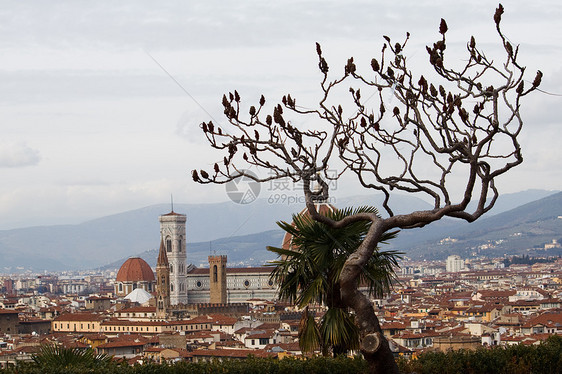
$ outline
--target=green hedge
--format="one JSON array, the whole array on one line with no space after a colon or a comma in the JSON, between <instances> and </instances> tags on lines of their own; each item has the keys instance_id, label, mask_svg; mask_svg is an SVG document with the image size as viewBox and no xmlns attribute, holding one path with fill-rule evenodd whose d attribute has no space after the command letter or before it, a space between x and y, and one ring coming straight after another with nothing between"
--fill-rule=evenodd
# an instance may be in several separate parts
<instances>
[{"instance_id":1,"label":"green hedge","mask_svg":"<svg viewBox=\"0 0 562 374\"><path fill-rule=\"evenodd\" d=\"M196 363L179 363L168 365L149 364L132 366L114 363L93 367L82 367L78 366L64 367L41 366L35 363L27 363L1 370L0 374L107 374L111 373L122 374L208 374L220 373L239 374L245 373L298 374L367 373L367 363L359 358L349 358L339 357L334 359L319 357L307 360L287 359L280 360L251 358L244 360L233 360L222 362ZM412 360L398 359L398 365L403 374L456 374L460 373L475 374L497 373L502 374L562 374L562 336L552 336L545 342L537 346L518 345L506 347L482 348L475 351L427 352Z\"/></svg>"},{"instance_id":2,"label":"green hedge","mask_svg":"<svg viewBox=\"0 0 562 374\"><path fill-rule=\"evenodd\" d=\"M399 360L399 366L402 373L433 374L455 374L459 373L476 374L496 373L503 374L557 374L562 373L562 336L552 336L545 342L537 346L515 345L506 347L482 348L475 351L458 350L445 353L439 352L428 352L420 355L418 359L410 360Z\"/></svg>"},{"instance_id":3,"label":"green hedge","mask_svg":"<svg viewBox=\"0 0 562 374\"><path fill-rule=\"evenodd\" d=\"M317 357L307 360L292 359L288 358L281 360L254 358L250 358L243 360L229 360L222 362L187 363L183 362L168 365L150 364L131 366L113 363L103 367L90 368L82 367L42 367L31 363L21 364L16 367L0 370L1 374L37 374L41 373L48 374L107 374L111 373L122 374L196 374L227 373L232 374L253 373L290 374L294 373L301 374L341 374L366 372L366 363L363 359Z\"/></svg>"}]
</instances>

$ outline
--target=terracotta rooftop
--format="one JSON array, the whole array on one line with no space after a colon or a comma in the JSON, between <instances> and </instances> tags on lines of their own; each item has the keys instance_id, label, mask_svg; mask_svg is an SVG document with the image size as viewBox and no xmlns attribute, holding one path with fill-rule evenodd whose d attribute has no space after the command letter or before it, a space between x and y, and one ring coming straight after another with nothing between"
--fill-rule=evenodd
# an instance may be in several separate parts
<instances>
[{"instance_id":1,"label":"terracotta rooftop","mask_svg":"<svg viewBox=\"0 0 562 374\"><path fill-rule=\"evenodd\" d=\"M6 309L0 309L0 314L18 314L19 312L18 310Z\"/></svg>"},{"instance_id":2,"label":"terracotta rooftop","mask_svg":"<svg viewBox=\"0 0 562 374\"><path fill-rule=\"evenodd\" d=\"M212 318L211 322L215 325L233 325L239 320L236 318L218 314L214 314L210 316Z\"/></svg>"},{"instance_id":3,"label":"terracotta rooftop","mask_svg":"<svg viewBox=\"0 0 562 374\"><path fill-rule=\"evenodd\" d=\"M119 313L155 313L156 311L156 307L152 307L150 306L146 307L140 306L136 306L138 307L131 307L122 309L116 312Z\"/></svg>"},{"instance_id":4,"label":"terracotta rooftop","mask_svg":"<svg viewBox=\"0 0 562 374\"><path fill-rule=\"evenodd\" d=\"M53 320L56 321L101 321L105 319L106 317L100 314L88 313L65 313L58 316Z\"/></svg>"},{"instance_id":5,"label":"terracotta rooftop","mask_svg":"<svg viewBox=\"0 0 562 374\"><path fill-rule=\"evenodd\" d=\"M558 327L562 326L562 313L558 312L546 312L531 319L522 326L526 327L530 327L538 325L541 325L549 327Z\"/></svg>"},{"instance_id":6,"label":"terracotta rooftop","mask_svg":"<svg viewBox=\"0 0 562 374\"><path fill-rule=\"evenodd\" d=\"M170 213L164 214L161 216L186 216L183 214L177 213L172 210Z\"/></svg>"},{"instance_id":7,"label":"terracotta rooftop","mask_svg":"<svg viewBox=\"0 0 562 374\"><path fill-rule=\"evenodd\" d=\"M140 346L144 346L146 343L146 341L136 340L115 340L117 341L113 341L106 343L102 344L97 347L98 349L109 348L129 347Z\"/></svg>"}]
</instances>

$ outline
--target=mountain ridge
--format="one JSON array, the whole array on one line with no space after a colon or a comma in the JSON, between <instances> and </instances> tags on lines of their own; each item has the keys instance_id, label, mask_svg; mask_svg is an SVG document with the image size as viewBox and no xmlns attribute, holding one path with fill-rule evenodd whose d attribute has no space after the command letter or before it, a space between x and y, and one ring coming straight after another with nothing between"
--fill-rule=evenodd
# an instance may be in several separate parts
<instances>
[{"instance_id":1,"label":"mountain ridge","mask_svg":"<svg viewBox=\"0 0 562 374\"><path fill-rule=\"evenodd\" d=\"M34 270L66 270L93 269L157 248L159 244L159 227L158 216L167 212L170 206L166 204L157 204L137 209L90 220L74 225L38 226L0 231L0 272L8 272L17 267L24 267ZM273 240L275 232L281 233L275 222L279 220L290 221L292 214L297 213L304 208L296 205L268 204L264 199L245 206L232 203L198 204L175 204L176 211L186 211L188 246L193 246L196 262L205 263L207 253L219 244L233 251L229 256L229 262L240 263L234 251L265 251L264 238L269 235L271 241L265 245L280 245ZM428 242L458 226L453 220L443 220L430 225L422 231L404 230L392 245L410 250L414 243ZM415 210L432 209L428 203L409 195L399 195L392 206L398 214ZM380 206L383 196L361 195L338 199L336 205L340 207L366 205ZM551 191L535 190L527 192L503 195L503 201L527 202L538 196L557 194ZM513 202L504 205L511 206Z\"/></svg>"},{"instance_id":2,"label":"mountain ridge","mask_svg":"<svg viewBox=\"0 0 562 374\"><path fill-rule=\"evenodd\" d=\"M434 256L442 258L449 254L460 254L467 256L476 254L492 256L501 256L507 252L520 255L534 251L536 255L547 254L543 251L544 245L554 240L562 244L562 191L538 200L524 204L511 210L488 217L484 217L471 223L457 223L447 228L446 235L450 240L443 242L445 232L435 230L433 237L409 248L409 253L415 257L423 257L426 248L432 248ZM561 249L554 249L548 255L557 255L561 254Z\"/></svg>"}]
</instances>

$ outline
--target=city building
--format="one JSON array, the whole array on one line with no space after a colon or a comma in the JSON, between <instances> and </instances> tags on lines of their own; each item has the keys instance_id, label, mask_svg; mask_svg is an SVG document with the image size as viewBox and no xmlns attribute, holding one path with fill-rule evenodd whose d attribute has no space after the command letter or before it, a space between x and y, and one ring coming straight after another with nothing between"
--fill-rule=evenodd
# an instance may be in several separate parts
<instances>
[{"instance_id":1,"label":"city building","mask_svg":"<svg viewBox=\"0 0 562 374\"><path fill-rule=\"evenodd\" d=\"M458 272L464 270L465 266L465 262L457 255L452 255L447 257L446 264L446 271L449 272Z\"/></svg>"}]
</instances>

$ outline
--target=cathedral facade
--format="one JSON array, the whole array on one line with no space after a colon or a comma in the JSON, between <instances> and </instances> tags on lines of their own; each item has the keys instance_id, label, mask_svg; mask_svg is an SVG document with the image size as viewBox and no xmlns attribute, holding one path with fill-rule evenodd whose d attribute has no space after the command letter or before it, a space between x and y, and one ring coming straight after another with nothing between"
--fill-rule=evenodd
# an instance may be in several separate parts
<instances>
[{"instance_id":1,"label":"cathedral facade","mask_svg":"<svg viewBox=\"0 0 562 374\"><path fill-rule=\"evenodd\" d=\"M156 270L157 300L157 314L163 319L169 312L187 305L202 304L224 305L246 303L253 299L274 300L277 296L277 287L269 278L273 267L227 268L227 255L209 256L209 268L198 268L188 263L186 240L186 216L173 212L159 216L160 226L160 246Z\"/></svg>"}]
</instances>

